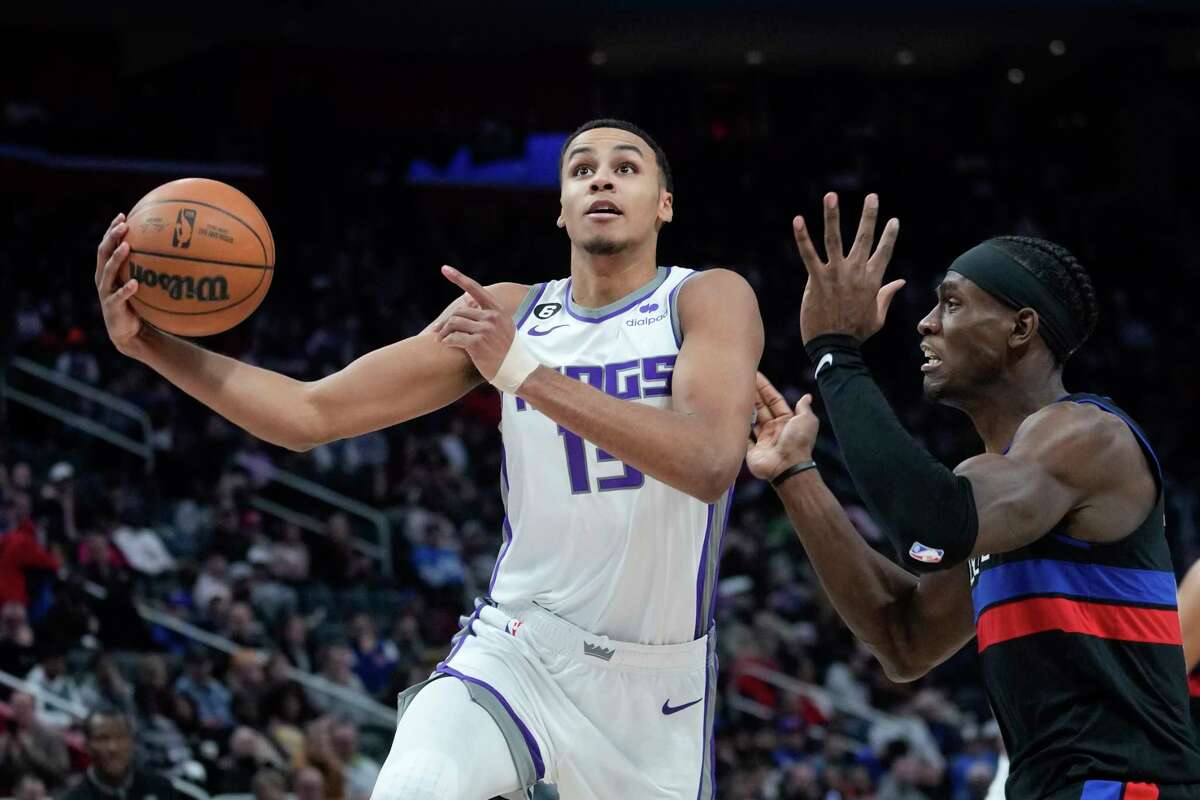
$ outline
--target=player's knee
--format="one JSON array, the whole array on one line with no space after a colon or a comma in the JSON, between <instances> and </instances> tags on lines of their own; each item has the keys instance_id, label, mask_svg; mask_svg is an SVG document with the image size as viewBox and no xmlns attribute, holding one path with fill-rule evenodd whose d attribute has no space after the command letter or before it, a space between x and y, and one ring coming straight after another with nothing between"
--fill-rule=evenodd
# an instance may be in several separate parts
<instances>
[{"instance_id":1,"label":"player's knee","mask_svg":"<svg viewBox=\"0 0 1200 800\"><path fill-rule=\"evenodd\" d=\"M386 767L378 779L370 800L444 800L461 797L461 783L458 763L450 756L437 750L428 748L415 748L405 753Z\"/></svg>"}]
</instances>

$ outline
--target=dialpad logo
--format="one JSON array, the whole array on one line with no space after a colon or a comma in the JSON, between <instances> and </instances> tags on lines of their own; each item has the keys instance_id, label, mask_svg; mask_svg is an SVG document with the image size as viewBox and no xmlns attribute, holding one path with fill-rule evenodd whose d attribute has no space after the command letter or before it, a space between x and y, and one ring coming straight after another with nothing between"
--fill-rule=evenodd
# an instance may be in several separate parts
<instances>
[{"instance_id":1,"label":"dialpad logo","mask_svg":"<svg viewBox=\"0 0 1200 800\"><path fill-rule=\"evenodd\" d=\"M189 249L193 233L197 214L196 209L184 208L178 212L172 239L172 246L183 249Z\"/></svg>"}]
</instances>

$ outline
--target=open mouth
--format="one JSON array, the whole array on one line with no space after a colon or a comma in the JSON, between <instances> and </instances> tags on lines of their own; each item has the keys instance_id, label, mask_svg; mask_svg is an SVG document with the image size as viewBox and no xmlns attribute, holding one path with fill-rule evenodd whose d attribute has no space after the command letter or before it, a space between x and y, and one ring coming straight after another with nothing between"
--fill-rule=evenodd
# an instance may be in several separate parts
<instances>
[{"instance_id":1,"label":"open mouth","mask_svg":"<svg viewBox=\"0 0 1200 800\"><path fill-rule=\"evenodd\" d=\"M929 372L936 369L942 365L942 358L933 349L928 346L923 344L921 347L922 352L925 357L925 361L921 367L922 372Z\"/></svg>"},{"instance_id":2,"label":"open mouth","mask_svg":"<svg viewBox=\"0 0 1200 800\"><path fill-rule=\"evenodd\" d=\"M610 218L615 217L622 216L623 212L613 203L609 201L595 201L588 209L584 215L594 217L606 217Z\"/></svg>"}]
</instances>

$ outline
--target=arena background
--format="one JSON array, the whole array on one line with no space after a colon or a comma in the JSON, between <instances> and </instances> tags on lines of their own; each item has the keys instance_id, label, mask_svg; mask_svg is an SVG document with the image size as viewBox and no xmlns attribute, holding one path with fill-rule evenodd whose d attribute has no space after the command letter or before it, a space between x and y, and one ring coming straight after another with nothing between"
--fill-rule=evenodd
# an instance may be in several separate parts
<instances>
[{"instance_id":1,"label":"arena background","mask_svg":"<svg viewBox=\"0 0 1200 800\"><path fill-rule=\"evenodd\" d=\"M488 577L499 543L497 396L485 389L424 420L299 455L258 443L113 350L103 330L92 280L95 248L109 220L159 183L192 174L225 180L247 191L266 213L278 244L278 271L269 296L251 320L205 345L300 378L320 378L365 351L415 333L455 295L437 267L452 263L482 280L537 281L566 274L569 249L556 217L555 158L565 132L595 116L627 117L653 132L668 152L676 178L676 218L660 236L661 263L735 268L758 290L768 336L762 369L793 396L813 386L796 325L803 270L788 231L794 213L815 214L822 192L834 188L852 208L871 190L904 225L890 273L910 280L868 356L902 418L940 458L956 460L979 446L964 417L920 401L916 322L932 303L931 285L953 256L988 235L1027 232L1066 244L1091 271L1103 304L1099 330L1066 370L1068 388L1110 394L1146 426L1168 472L1168 532L1180 571L1200 547L1194 351L1200 120L1200 14L1194 2L973 2L800 2L442 3L434 10L358 2L217 2L139 8L45 2L6 7L0 26L0 291L4 391L0 400L0 796L54 796L78 781L88 759L80 718L99 703L121 706L137 721L138 768L169 775L186 794L366 798L390 737L395 691L425 676ZM918 683L892 685L831 612L773 495L743 472L721 562L718 781L720 798L981 799L994 769L999 741L979 685L972 645ZM824 437L823 471L865 537L886 548Z\"/></svg>"}]
</instances>

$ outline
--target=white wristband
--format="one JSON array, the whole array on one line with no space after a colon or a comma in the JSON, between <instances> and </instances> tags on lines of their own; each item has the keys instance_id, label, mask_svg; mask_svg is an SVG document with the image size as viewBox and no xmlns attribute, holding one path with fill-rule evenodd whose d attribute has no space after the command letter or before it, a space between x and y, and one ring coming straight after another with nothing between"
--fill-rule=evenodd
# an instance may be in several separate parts
<instances>
[{"instance_id":1,"label":"white wristband","mask_svg":"<svg viewBox=\"0 0 1200 800\"><path fill-rule=\"evenodd\" d=\"M500 391L511 394L516 394L517 389L540 364L529 352L521 342L515 335L508 351L497 372L489 382Z\"/></svg>"}]
</instances>

